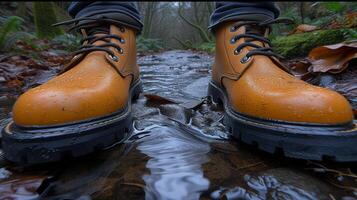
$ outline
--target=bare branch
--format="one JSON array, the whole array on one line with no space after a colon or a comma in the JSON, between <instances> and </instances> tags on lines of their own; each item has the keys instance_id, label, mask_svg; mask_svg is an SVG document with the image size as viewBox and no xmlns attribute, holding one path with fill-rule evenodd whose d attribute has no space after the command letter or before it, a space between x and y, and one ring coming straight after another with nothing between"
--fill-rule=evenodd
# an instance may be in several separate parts
<instances>
[{"instance_id":1,"label":"bare branch","mask_svg":"<svg viewBox=\"0 0 357 200\"><path fill-rule=\"evenodd\" d=\"M181 3L179 3L179 7L178 12L179 16L187 23L198 30L200 35L204 42L211 42L211 40L205 30L200 26L199 25L192 22L185 17L182 12L182 8Z\"/></svg>"}]
</instances>

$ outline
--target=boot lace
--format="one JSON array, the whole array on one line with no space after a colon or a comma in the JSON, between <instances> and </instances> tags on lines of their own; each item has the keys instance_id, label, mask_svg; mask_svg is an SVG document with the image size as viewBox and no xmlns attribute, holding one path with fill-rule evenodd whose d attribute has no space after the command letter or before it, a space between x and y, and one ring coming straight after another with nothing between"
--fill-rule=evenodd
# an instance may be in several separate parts
<instances>
[{"instance_id":1,"label":"boot lace","mask_svg":"<svg viewBox=\"0 0 357 200\"><path fill-rule=\"evenodd\" d=\"M248 38L251 40L247 40L241 44L234 50L234 54L237 55L241 52L244 47L253 47L256 49L251 50L241 59L240 63L245 63L249 61L253 55L258 55L273 56L280 59L285 59L280 55L273 52L272 46L270 40L262 35L264 34L253 32L254 29L258 30L267 31L270 33L272 24L276 24L280 23L289 24L294 23L292 19L286 18L279 18L275 19L269 20L263 22L251 21L242 22L238 22L231 27L232 32L236 31L239 27L244 26L248 26L245 34L240 34L233 37L230 42L233 44L237 41L242 38ZM258 41L262 42L265 46L262 46L252 43L252 41ZM267 46L264 44L268 44ZM253 27L251 28L249 26Z\"/></svg>"},{"instance_id":2,"label":"boot lace","mask_svg":"<svg viewBox=\"0 0 357 200\"><path fill-rule=\"evenodd\" d=\"M123 49L117 44L110 42L111 38L117 39L120 43L124 44L125 40L117 35L111 34L107 34L99 36L97 35L92 35L95 33L89 33L88 36L83 38L80 42L82 44L78 50L71 53L74 57L80 54L86 55L89 53L96 51L103 51L109 54L109 57L115 62L119 61L119 59L109 47L114 47L116 51L122 54L124 53ZM70 27L68 31L77 30L90 27L97 23L100 24L105 23L107 24L112 23L116 24L117 21L106 18L97 18L84 17L61 22L51 25L54 26L67 25L75 23L75 26ZM98 41L103 41L106 43L99 45L95 45L93 44ZM123 27L119 26L120 31L123 32L126 30ZM109 29L104 32L109 32ZM80 24L79 22L84 22Z\"/></svg>"}]
</instances>

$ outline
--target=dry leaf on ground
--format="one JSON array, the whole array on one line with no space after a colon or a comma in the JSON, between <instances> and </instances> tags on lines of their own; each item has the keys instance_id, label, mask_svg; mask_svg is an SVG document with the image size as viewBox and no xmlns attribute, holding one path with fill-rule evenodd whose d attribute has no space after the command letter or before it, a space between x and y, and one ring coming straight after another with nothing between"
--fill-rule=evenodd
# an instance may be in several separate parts
<instances>
[{"instance_id":1,"label":"dry leaf on ground","mask_svg":"<svg viewBox=\"0 0 357 200\"><path fill-rule=\"evenodd\" d=\"M299 25L290 33L289 34L289 35L294 34L309 32L310 32L314 31L318 29L318 27L316 26L305 24L301 24Z\"/></svg>"},{"instance_id":2,"label":"dry leaf on ground","mask_svg":"<svg viewBox=\"0 0 357 200\"><path fill-rule=\"evenodd\" d=\"M345 20L346 26L350 28L357 27L357 12L350 12L352 13L347 13L345 16Z\"/></svg>"},{"instance_id":3,"label":"dry leaf on ground","mask_svg":"<svg viewBox=\"0 0 357 200\"><path fill-rule=\"evenodd\" d=\"M307 80L306 79L311 73L309 70L309 66L310 68L311 64L308 60L304 59L299 59L295 60L289 60L291 61L287 62L287 66L290 70L291 73L296 77L303 80Z\"/></svg>"},{"instance_id":4,"label":"dry leaf on ground","mask_svg":"<svg viewBox=\"0 0 357 200\"><path fill-rule=\"evenodd\" d=\"M322 72L339 73L346 69L348 65L352 60L357 58L357 41L350 43L340 43L332 45L328 45L314 48L309 53L308 57L312 65L312 72Z\"/></svg>"}]
</instances>

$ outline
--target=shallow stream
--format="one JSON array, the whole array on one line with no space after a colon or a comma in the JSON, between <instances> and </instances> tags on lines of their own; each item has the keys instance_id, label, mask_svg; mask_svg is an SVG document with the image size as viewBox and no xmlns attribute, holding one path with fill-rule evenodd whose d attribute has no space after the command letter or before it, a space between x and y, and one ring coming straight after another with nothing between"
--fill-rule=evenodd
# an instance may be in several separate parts
<instances>
[{"instance_id":1,"label":"shallow stream","mask_svg":"<svg viewBox=\"0 0 357 200\"><path fill-rule=\"evenodd\" d=\"M355 170L357 165L317 163L301 160L287 159L262 152L254 148L237 142L227 134L224 125L220 122L223 112L221 107L211 102L206 96L207 85L209 80L212 56L202 53L187 51L167 51L162 53L140 57L138 61L141 68L141 75L144 86L144 92L134 104L134 132L124 144L119 144L105 151L96 153L73 161L67 161L28 168L18 167L0 158L0 199L118 199L265 199L357 199L356 180L326 169L335 169L346 174L350 169ZM1 123L5 123L10 116L2 116Z\"/></svg>"}]
</instances>

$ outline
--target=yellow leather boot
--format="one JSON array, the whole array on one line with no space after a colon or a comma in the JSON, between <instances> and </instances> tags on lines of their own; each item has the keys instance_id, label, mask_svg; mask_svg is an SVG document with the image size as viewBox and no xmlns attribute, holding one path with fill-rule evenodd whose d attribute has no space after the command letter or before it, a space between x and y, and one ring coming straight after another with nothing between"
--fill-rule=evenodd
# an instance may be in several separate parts
<instances>
[{"instance_id":1,"label":"yellow leather boot","mask_svg":"<svg viewBox=\"0 0 357 200\"><path fill-rule=\"evenodd\" d=\"M260 149L272 153L281 151L288 157L317 160L328 159L338 161L357 161L357 133L356 126L353 122L353 113L349 102L341 95L336 92L309 84L292 76L288 71L279 61L279 55L273 53L267 36L270 31L270 24L279 22L279 20L272 20L264 22L248 21L226 22L215 29L216 43L216 53L212 71L212 80L209 85L208 92L215 102L223 102L225 111L224 122L229 128L231 133L242 142L255 145Z\"/></svg>"},{"instance_id":2,"label":"yellow leather boot","mask_svg":"<svg viewBox=\"0 0 357 200\"><path fill-rule=\"evenodd\" d=\"M136 61L136 31L126 26L111 24L104 21L105 25L98 29L80 29L83 35L82 46L78 51L74 52L75 56L66 67L63 73L44 84L35 88L31 89L20 96L13 107L13 120L3 129L3 148L5 156L8 160L24 164L33 164L60 160L64 157L78 157L110 146L123 140L132 129L131 103L132 99L137 98L141 90L141 84L139 76L139 68Z\"/></svg>"}]
</instances>

